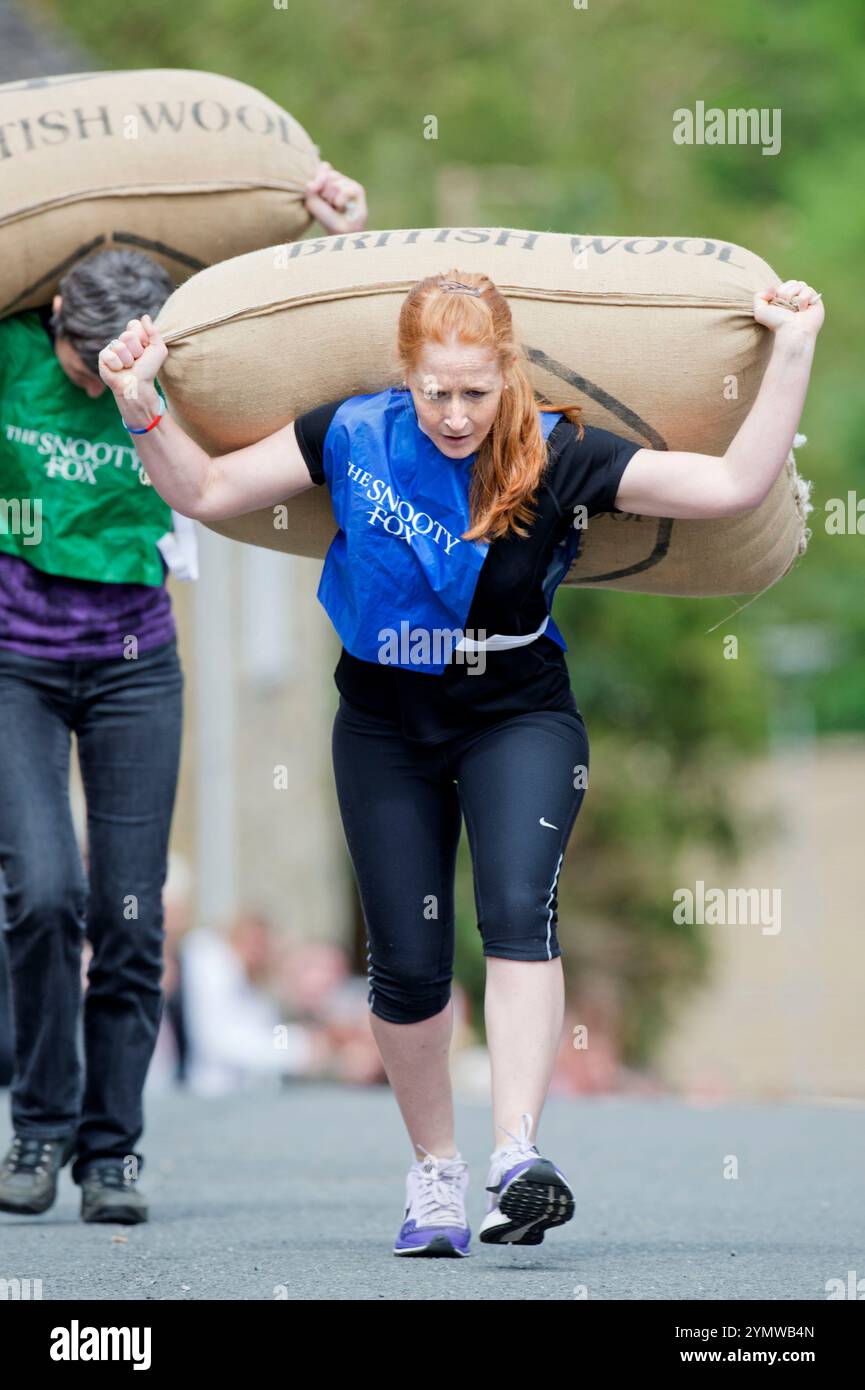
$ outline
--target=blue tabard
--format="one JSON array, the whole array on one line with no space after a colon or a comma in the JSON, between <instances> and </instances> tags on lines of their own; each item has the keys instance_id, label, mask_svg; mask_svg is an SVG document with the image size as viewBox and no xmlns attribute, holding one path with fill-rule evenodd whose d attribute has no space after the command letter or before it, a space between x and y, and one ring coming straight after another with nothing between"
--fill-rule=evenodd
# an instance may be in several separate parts
<instances>
[{"instance_id":1,"label":"blue tabard","mask_svg":"<svg viewBox=\"0 0 865 1390\"><path fill-rule=\"evenodd\" d=\"M328 550L317 593L348 653L359 659L437 675L444 673L453 644L463 629L490 543L460 539L470 525L469 489L475 454L458 460L443 454L420 428L410 391L392 388L380 393L354 396L341 404L333 416L324 441L323 466L338 530ZM549 565L543 591L549 613L555 589L567 571L564 541ZM561 416L543 411L541 421L545 442ZM566 651L566 644L550 616L545 632Z\"/></svg>"}]
</instances>

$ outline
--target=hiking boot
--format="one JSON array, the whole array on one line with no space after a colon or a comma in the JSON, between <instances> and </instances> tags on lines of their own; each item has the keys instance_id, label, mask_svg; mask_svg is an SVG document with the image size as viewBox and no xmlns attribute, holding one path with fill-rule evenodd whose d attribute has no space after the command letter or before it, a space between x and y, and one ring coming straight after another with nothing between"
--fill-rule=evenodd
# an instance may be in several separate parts
<instances>
[{"instance_id":1,"label":"hiking boot","mask_svg":"<svg viewBox=\"0 0 865 1390\"><path fill-rule=\"evenodd\" d=\"M81 1176L80 1184L82 1192L81 1209L81 1219L86 1222L117 1223L132 1224L148 1221L148 1210L145 1198L138 1190L135 1181L125 1178L123 1160L112 1160L104 1159L87 1168Z\"/></svg>"},{"instance_id":2,"label":"hiking boot","mask_svg":"<svg viewBox=\"0 0 865 1390\"><path fill-rule=\"evenodd\" d=\"M47 1140L37 1136L20 1136L16 1135L0 1167L0 1210L17 1214L39 1214L50 1208L55 1201L59 1171L73 1155L76 1145L75 1135Z\"/></svg>"}]
</instances>

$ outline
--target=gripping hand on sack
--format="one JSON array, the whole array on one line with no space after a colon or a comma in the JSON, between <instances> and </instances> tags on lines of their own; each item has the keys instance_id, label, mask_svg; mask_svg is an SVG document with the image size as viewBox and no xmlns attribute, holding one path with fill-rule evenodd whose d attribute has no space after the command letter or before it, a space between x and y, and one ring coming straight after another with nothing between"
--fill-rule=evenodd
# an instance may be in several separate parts
<instances>
[{"instance_id":1,"label":"gripping hand on sack","mask_svg":"<svg viewBox=\"0 0 865 1390\"><path fill-rule=\"evenodd\" d=\"M125 331L100 351L98 362L100 377L110 388L118 401L136 400L147 392L147 388L153 389L153 381L167 356L168 348L149 315L143 315L141 319L130 320Z\"/></svg>"},{"instance_id":2,"label":"gripping hand on sack","mask_svg":"<svg viewBox=\"0 0 865 1390\"><path fill-rule=\"evenodd\" d=\"M327 232L336 233L360 231L365 228L368 215L365 192L362 185L333 169L330 163L322 161L315 175L305 186L305 205L310 214L320 222Z\"/></svg>"},{"instance_id":3,"label":"gripping hand on sack","mask_svg":"<svg viewBox=\"0 0 865 1390\"><path fill-rule=\"evenodd\" d=\"M780 330L785 336L816 337L824 321L825 313L822 301L812 287L801 281L789 280L778 285L772 285L754 295L754 318L774 332ZM799 306L786 308L784 304L772 303L773 298Z\"/></svg>"}]
</instances>

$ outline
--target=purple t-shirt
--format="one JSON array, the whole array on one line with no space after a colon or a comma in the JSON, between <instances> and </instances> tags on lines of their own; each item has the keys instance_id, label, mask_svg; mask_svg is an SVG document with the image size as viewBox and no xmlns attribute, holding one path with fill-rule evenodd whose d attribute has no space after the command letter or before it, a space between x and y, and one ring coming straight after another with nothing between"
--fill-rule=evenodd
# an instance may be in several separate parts
<instances>
[{"instance_id":1,"label":"purple t-shirt","mask_svg":"<svg viewBox=\"0 0 865 1390\"><path fill-rule=\"evenodd\" d=\"M100 583L47 574L18 557L0 551L0 647L31 656L62 660L123 658L125 637L136 636L139 653L168 642L176 634L170 596L166 587L127 583ZM163 558L163 572L168 570Z\"/></svg>"}]
</instances>

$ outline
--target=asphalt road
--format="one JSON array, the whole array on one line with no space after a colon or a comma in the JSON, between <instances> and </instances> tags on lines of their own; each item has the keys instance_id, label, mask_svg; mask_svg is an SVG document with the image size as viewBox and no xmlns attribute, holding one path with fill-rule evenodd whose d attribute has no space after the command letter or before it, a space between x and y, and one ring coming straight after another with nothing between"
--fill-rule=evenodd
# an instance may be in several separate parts
<instances>
[{"instance_id":1,"label":"asphalt road","mask_svg":"<svg viewBox=\"0 0 865 1390\"><path fill-rule=\"evenodd\" d=\"M402 1218L405 1178L412 1154L390 1089L300 1083L282 1090L267 1088L215 1099L160 1092L148 1098L141 1187L151 1202L151 1222L135 1227L83 1225L78 1216L79 1192L64 1168L55 1207L38 1217L19 1218L0 1212L0 1278L42 1279L42 1299L241 1300L574 1299L581 1285L589 1299L679 1300L826 1299L827 1279L865 1278L865 1213L861 1196L865 1153L865 1108L839 1105L692 1105L673 1099L549 1099L540 1129L541 1150L563 1169L576 1193L577 1209L572 1223L547 1233L542 1246L511 1249L480 1245L476 1232L485 1209L483 1188L493 1142L487 1105L457 1103L457 1139L470 1165L469 1218L473 1233L470 1259L401 1261L391 1251ZM0 1145L9 1143L8 1091L0 1094ZM732 1155L738 1162L738 1178L723 1177Z\"/></svg>"}]
</instances>

